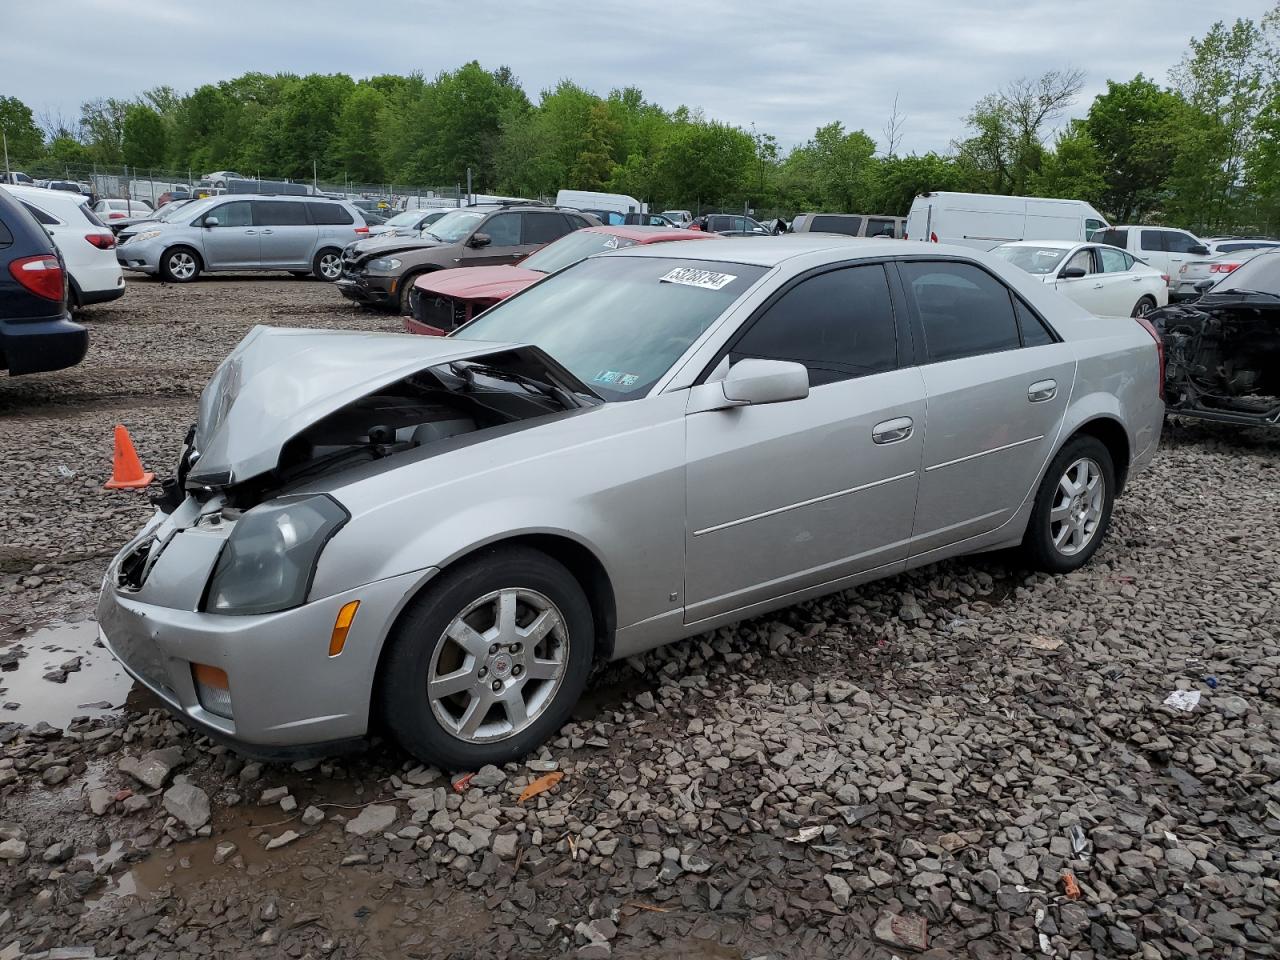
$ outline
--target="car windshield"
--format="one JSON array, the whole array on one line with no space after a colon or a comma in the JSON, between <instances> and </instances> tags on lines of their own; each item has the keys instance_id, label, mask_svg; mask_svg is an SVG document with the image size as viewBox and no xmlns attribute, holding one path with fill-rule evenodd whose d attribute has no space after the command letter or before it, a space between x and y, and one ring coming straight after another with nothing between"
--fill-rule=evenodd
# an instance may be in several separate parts
<instances>
[{"instance_id":1,"label":"car windshield","mask_svg":"<svg viewBox=\"0 0 1280 960\"><path fill-rule=\"evenodd\" d=\"M487 212L469 211L454 211L442 217L428 228L428 233L439 240L450 243L461 241L473 231L479 222L487 216Z\"/></svg>"},{"instance_id":2,"label":"car windshield","mask_svg":"<svg viewBox=\"0 0 1280 960\"><path fill-rule=\"evenodd\" d=\"M415 210L411 211L404 211L393 216L385 221L385 225L391 227L410 227L417 223L421 216L421 211Z\"/></svg>"},{"instance_id":3,"label":"car windshield","mask_svg":"<svg viewBox=\"0 0 1280 960\"><path fill-rule=\"evenodd\" d=\"M178 200L174 200L162 207L155 215L155 219L159 221L167 221L175 218L179 211L184 209L189 205L190 201Z\"/></svg>"},{"instance_id":4,"label":"car windshield","mask_svg":"<svg viewBox=\"0 0 1280 960\"><path fill-rule=\"evenodd\" d=\"M221 201L221 197L210 197L195 200L183 205L180 209L183 219L189 215L192 221L197 218L202 216L214 206Z\"/></svg>"},{"instance_id":5,"label":"car windshield","mask_svg":"<svg viewBox=\"0 0 1280 960\"><path fill-rule=\"evenodd\" d=\"M522 293L494 307L452 335L464 339L530 343L541 348L606 400L627 400L641 397L663 376L697 338L767 271L764 267L732 263L650 257L606 256L582 261L528 288Z\"/></svg>"},{"instance_id":6,"label":"car windshield","mask_svg":"<svg viewBox=\"0 0 1280 960\"><path fill-rule=\"evenodd\" d=\"M570 234L548 245L531 256L520 265L524 268L541 273L553 273L595 254L635 245L635 240L590 230L582 230Z\"/></svg>"},{"instance_id":7,"label":"car windshield","mask_svg":"<svg viewBox=\"0 0 1280 960\"><path fill-rule=\"evenodd\" d=\"M1068 251L1063 248L1015 245L1004 245L994 249L992 252L1033 275L1046 275L1054 271Z\"/></svg>"},{"instance_id":8,"label":"car windshield","mask_svg":"<svg viewBox=\"0 0 1280 960\"><path fill-rule=\"evenodd\" d=\"M1216 294L1238 291L1253 291L1280 297L1280 251L1265 250L1254 255L1235 270L1225 276L1211 288L1210 292Z\"/></svg>"}]
</instances>

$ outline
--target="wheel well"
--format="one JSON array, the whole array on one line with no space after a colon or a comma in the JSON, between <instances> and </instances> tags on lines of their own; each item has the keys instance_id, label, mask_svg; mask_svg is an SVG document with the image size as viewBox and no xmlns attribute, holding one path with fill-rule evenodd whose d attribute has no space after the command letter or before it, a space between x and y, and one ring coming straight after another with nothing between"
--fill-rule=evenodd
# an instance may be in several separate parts
<instances>
[{"instance_id":1,"label":"wheel well","mask_svg":"<svg viewBox=\"0 0 1280 960\"><path fill-rule=\"evenodd\" d=\"M1117 495L1123 492L1130 463L1130 454L1128 437L1124 428L1118 421L1108 418L1098 418L1085 423L1076 430L1074 435L1090 435L1102 442L1107 448L1112 458L1116 473Z\"/></svg>"}]
</instances>

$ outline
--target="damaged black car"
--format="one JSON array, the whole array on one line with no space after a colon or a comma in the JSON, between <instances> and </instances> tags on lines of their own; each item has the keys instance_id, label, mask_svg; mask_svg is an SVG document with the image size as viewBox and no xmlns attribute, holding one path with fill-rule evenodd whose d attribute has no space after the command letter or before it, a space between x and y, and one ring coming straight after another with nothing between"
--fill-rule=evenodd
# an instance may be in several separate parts
<instances>
[{"instance_id":1,"label":"damaged black car","mask_svg":"<svg viewBox=\"0 0 1280 960\"><path fill-rule=\"evenodd\" d=\"M1280 250L1260 252L1204 291L1197 301L1165 307L1148 315L1162 338L1165 358L1165 399L1168 413L1249 426L1280 426Z\"/></svg>"}]
</instances>

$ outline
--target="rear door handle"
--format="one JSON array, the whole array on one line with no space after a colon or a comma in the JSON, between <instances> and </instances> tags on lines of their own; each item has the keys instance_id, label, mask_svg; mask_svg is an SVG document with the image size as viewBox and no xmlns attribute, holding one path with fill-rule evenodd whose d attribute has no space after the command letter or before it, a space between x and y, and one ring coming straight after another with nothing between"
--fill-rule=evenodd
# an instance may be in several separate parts
<instances>
[{"instance_id":1,"label":"rear door handle","mask_svg":"<svg viewBox=\"0 0 1280 960\"><path fill-rule=\"evenodd\" d=\"M873 427L872 436L875 444L886 444L898 442L908 439L913 431L913 420L909 417L900 417L879 423Z\"/></svg>"},{"instance_id":2,"label":"rear door handle","mask_svg":"<svg viewBox=\"0 0 1280 960\"><path fill-rule=\"evenodd\" d=\"M271 229L264 229L260 232L265 235L274 233Z\"/></svg>"},{"instance_id":3,"label":"rear door handle","mask_svg":"<svg viewBox=\"0 0 1280 960\"><path fill-rule=\"evenodd\" d=\"M1034 382L1028 389L1028 400L1033 403L1044 402L1051 400L1056 396L1057 390L1057 385L1056 381L1052 379Z\"/></svg>"},{"instance_id":4,"label":"rear door handle","mask_svg":"<svg viewBox=\"0 0 1280 960\"><path fill-rule=\"evenodd\" d=\"M251 229L246 229L244 235L256 235L258 231Z\"/></svg>"},{"instance_id":5,"label":"rear door handle","mask_svg":"<svg viewBox=\"0 0 1280 960\"><path fill-rule=\"evenodd\" d=\"M1099 282L1094 284L1093 289L1102 289L1103 287L1103 283Z\"/></svg>"}]
</instances>

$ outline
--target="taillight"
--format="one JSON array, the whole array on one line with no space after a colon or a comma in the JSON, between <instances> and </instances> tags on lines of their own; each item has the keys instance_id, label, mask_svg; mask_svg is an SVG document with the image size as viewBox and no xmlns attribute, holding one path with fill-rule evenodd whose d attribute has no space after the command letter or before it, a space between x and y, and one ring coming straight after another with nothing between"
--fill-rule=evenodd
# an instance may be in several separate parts
<instances>
[{"instance_id":1,"label":"taillight","mask_svg":"<svg viewBox=\"0 0 1280 960\"><path fill-rule=\"evenodd\" d=\"M1167 274L1161 274L1162 281L1167 285L1170 283L1170 276Z\"/></svg>"},{"instance_id":2,"label":"taillight","mask_svg":"<svg viewBox=\"0 0 1280 960\"><path fill-rule=\"evenodd\" d=\"M1210 273L1217 274L1229 274L1239 267L1241 263L1218 263L1210 265Z\"/></svg>"},{"instance_id":3,"label":"taillight","mask_svg":"<svg viewBox=\"0 0 1280 960\"><path fill-rule=\"evenodd\" d=\"M112 212L108 214L108 219L124 219L128 217L125 213L117 212Z\"/></svg>"},{"instance_id":4,"label":"taillight","mask_svg":"<svg viewBox=\"0 0 1280 960\"><path fill-rule=\"evenodd\" d=\"M1150 320L1144 316L1136 317L1137 322L1144 327L1154 340L1157 347L1159 386L1158 393L1161 400L1165 399L1165 352L1163 342L1158 330Z\"/></svg>"},{"instance_id":5,"label":"taillight","mask_svg":"<svg viewBox=\"0 0 1280 960\"><path fill-rule=\"evenodd\" d=\"M16 259L9 264L10 272L17 282L30 292L38 296L54 301L61 301L64 296L64 277L61 265L55 256L46 254Z\"/></svg>"},{"instance_id":6,"label":"taillight","mask_svg":"<svg viewBox=\"0 0 1280 960\"><path fill-rule=\"evenodd\" d=\"M369 234L369 229L367 225L365 226L357 226L354 231L355 233L360 234Z\"/></svg>"},{"instance_id":7,"label":"taillight","mask_svg":"<svg viewBox=\"0 0 1280 960\"><path fill-rule=\"evenodd\" d=\"M935 243L939 242L938 236L937 236L936 232L930 232L930 241Z\"/></svg>"},{"instance_id":8,"label":"taillight","mask_svg":"<svg viewBox=\"0 0 1280 960\"><path fill-rule=\"evenodd\" d=\"M116 236L109 234L91 233L85 235L85 239L92 245L101 250L106 250L116 247Z\"/></svg>"}]
</instances>

